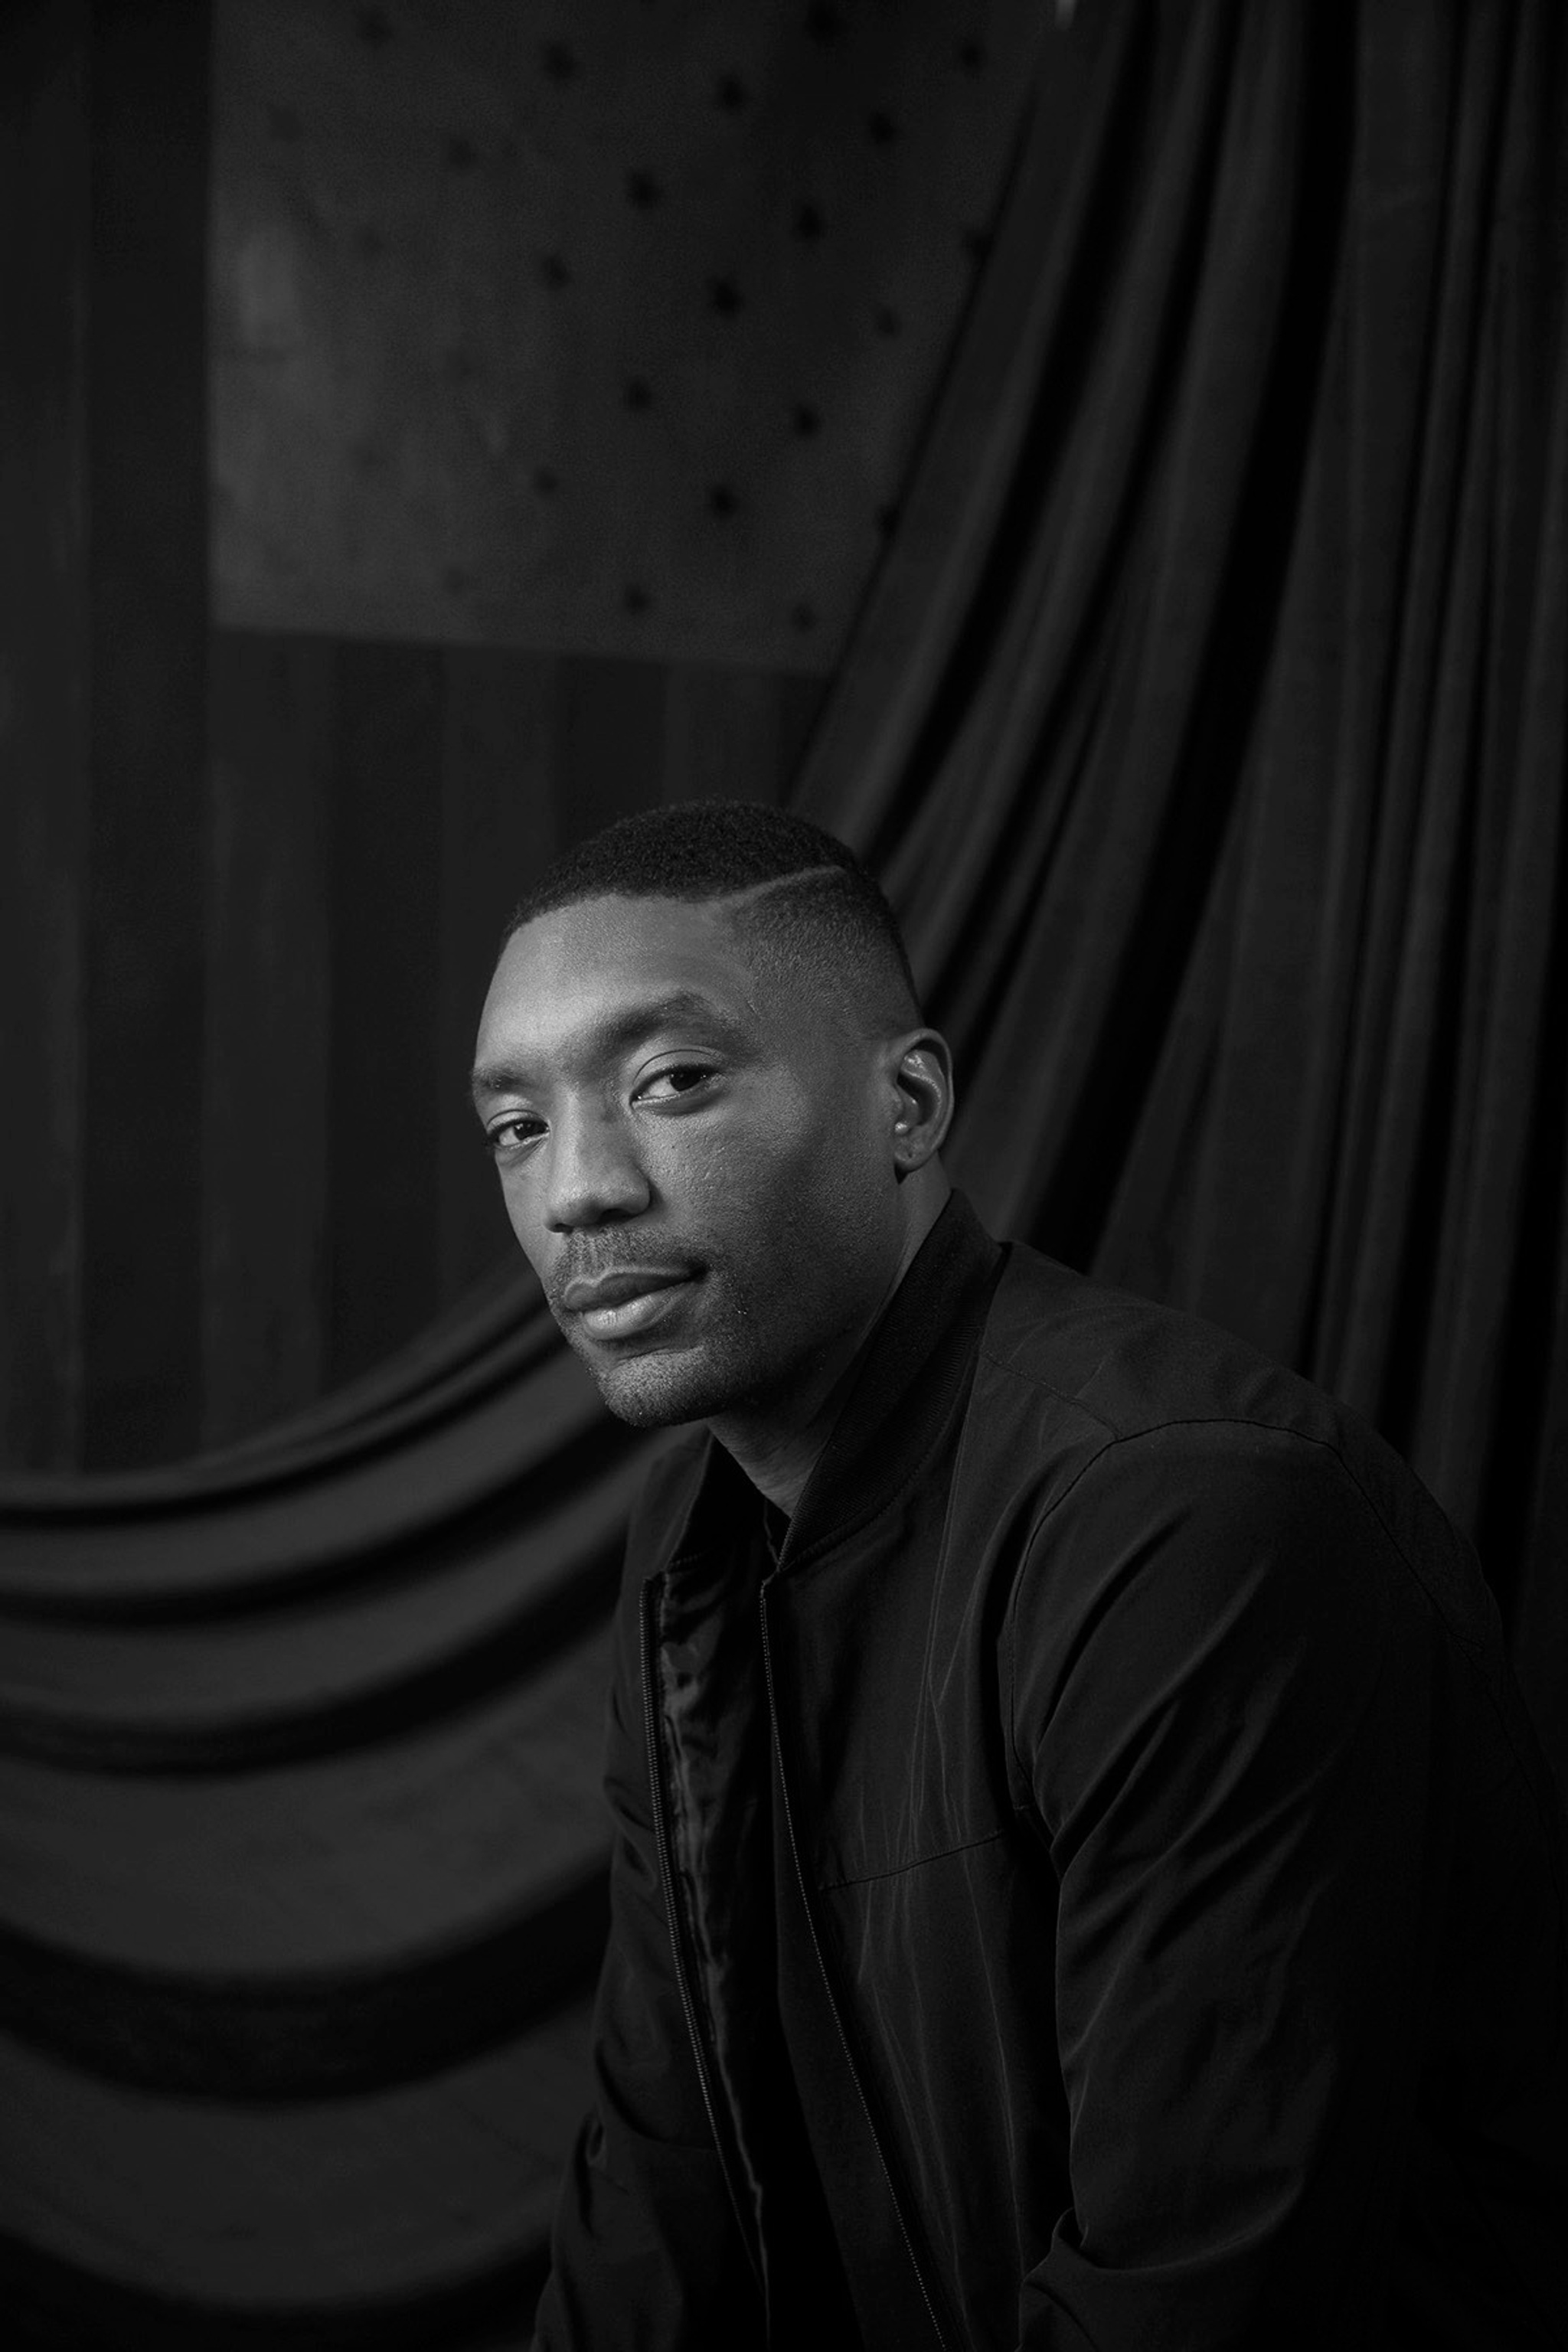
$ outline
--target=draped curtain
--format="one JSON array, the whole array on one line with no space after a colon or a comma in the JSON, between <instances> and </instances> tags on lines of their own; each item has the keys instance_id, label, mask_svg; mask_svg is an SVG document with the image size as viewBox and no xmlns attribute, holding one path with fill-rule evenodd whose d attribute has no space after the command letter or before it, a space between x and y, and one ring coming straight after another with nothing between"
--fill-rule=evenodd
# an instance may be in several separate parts
<instances>
[{"instance_id":1,"label":"draped curtain","mask_svg":"<svg viewBox=\"0 0 1568 2352\"><path fill-rule=\"evenodd\" d=\"M1360 1405L1478 1536L1542 1732L1563 1767L1568 1703L1563 929L1568 565L1568 37L1550 0L1374 1L1358 10L1085 0L1047 67L1003 221L876 583L794 796L882 871L962 1075L953 1170L994 1226L1243 1331ZM585 2002L602 1929L605 1826L595 1792L605 1622L624 1515L652 1444L607 1421L521 1276L477 1299L383 1371L267 1438L163 1474L7 1486L0 1520L0 2301L33 2344L499 2347L525 2342L555 2171L584 2087Z\"/></svg>"}]
</instances>

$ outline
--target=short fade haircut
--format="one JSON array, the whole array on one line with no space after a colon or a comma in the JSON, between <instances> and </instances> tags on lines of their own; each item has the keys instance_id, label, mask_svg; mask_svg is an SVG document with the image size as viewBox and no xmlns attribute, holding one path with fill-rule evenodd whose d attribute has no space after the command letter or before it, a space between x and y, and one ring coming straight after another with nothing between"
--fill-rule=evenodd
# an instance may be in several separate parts
<instances>
[{"instance_id":1,"label":"short fade haircut","mask_svg":"<svg viewBox=\"0 0 1568 2352\"><path fill-rule=\"evenodd\" d=\"M869 1025L910 1026L920 1020L919 996L899 925L879 885L845 844L808 821L768 804L715 800L667 804L622 818L560 856L512 912L502 942L539 917L597 898L658 898L698 904L733 900L728 910L744 941L795 982L821 990L825 982Z\"/></svg>"}]
</instances>

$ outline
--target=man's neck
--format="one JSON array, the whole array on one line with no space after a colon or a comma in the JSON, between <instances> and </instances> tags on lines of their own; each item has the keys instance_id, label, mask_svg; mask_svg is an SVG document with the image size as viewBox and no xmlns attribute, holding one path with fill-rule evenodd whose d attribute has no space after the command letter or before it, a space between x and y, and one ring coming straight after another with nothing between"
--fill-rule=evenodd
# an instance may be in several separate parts
<instances>
[{"instance_id":1,"label":"man's neck","mask_svg":"<svg viewBox=\"0 0 1568 2352\"><path fill-rule=\"evenodd\" d=\"M895 1271L847 1350L822 1366L813 1380L795 1391L784 1409L755 1415L719 1415L709 1422L710 1431L768 1501L791 1517L832 1432L871 1339L899 1286L945 1204L950 1188L926 1188L918 1214L912 1217Z\"/></svg>"},{"instance_id":2,"label":"man's neck","mask_svg":"<svg viewBox=\"0 0 1568 2352\"><path fill-rule=\"evenodd\" d=\"M709 1423L711 1432L765 1498L788 1516L792 1516L816 1464L826 1444L869 1337L868 1331L815 1409L808 1407L793 1417L773 1416L756 1422L723 1415Z\"/></svg>"}]
</instances>

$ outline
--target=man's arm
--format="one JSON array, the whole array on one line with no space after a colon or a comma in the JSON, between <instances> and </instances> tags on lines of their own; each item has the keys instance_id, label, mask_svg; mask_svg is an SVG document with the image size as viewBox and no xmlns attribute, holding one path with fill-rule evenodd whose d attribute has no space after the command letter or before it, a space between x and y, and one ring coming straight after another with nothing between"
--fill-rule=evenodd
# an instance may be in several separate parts
<instances>
[{"instance_id":1,"label":"man's arm","mask_svg":"<svg viewBox=\"0 0 1568 2352\"><path fill-rule=\"evenodd\" d=\"M760 2342L763 2318L754 2277L731 2208L704 2103L676 1975L653 1827L640 1682L636 1569L629 1569L617 1622L616 1659L610 1701L605 1786L616 1828L611 1873L611 1925L595 2011L592 2105L571 2156L553 2221L551 2271L537 2317L536 2352L694 2352L694 2347Z\"/></svg>"},{"instance_id":2,"label":"man's arm","mask_svg":"<svg viewBox=\"0 0 1568 2352\"><path fill-rule=\"evenodd\" d=\"M1048 1832L1059 1883L1057 2028L1071 2116L1072 2206L1020 2294L1023 2346L1134 2352L1358 2345L1375 2319L1405 2159L1432 1982L1447 1767L1434 1747L1431 1604L1331 1451L1281 1433L1229 1424L1152 1433L1110 1446L1040 1530L1021 1588L1015 1659L1014 1747Z\"/></svg>"}]
</instances>

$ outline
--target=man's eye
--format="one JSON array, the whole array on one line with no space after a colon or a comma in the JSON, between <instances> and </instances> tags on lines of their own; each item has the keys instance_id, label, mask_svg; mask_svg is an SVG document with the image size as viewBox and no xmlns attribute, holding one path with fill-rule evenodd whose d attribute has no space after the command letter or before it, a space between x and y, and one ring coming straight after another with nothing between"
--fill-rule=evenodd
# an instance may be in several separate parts
<instances>
[{"instance_id":1,"label":"man's eye","mask_svg":"<svg viewBox=\"0 0 1568 2352\"><path fill-rule=\"evenodd\" d=\"M706 1066L691 1065L677 1065L656 1073L637 1087L636 1099L668 1101L691 1093L714 1077L716 1073Z\"/></svg>"},{"instance_id":2,"label":"man's eye","mask_svg":"<svg viewBox=\"0 0 1568 2352\"><path fill-rule=\"evenodd\" d=\"M504 1156L520 1149L543 1132L542 1123L531 1116L517 1114L498 1121L487 1129L485 1138L487 1147L494 1156Z\"/></svg>"}]
</instances>

